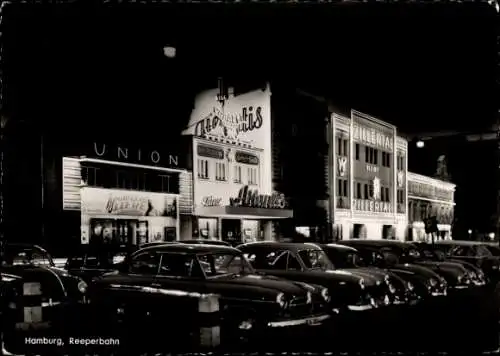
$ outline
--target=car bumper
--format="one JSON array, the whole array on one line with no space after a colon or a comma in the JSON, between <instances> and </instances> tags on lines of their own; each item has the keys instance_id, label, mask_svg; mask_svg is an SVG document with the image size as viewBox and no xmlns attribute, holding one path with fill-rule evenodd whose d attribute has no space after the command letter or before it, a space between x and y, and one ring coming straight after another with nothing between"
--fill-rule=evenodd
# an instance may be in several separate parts
<instances>
[{"instance_id":1,"label":"car bumper","mask_svg":"<svg viewBox=\"0 0 500 356\"><path fill-rule=\"evenodd\" d=\"M283 328L299 326L303 325L312 326L316 326L321 325L327 320L331 318L331 315L325 314L323 315L313 316L304 318L288 320L272 321L268 322L266 326L269 328Z\"/></svg>"}]
</instances>

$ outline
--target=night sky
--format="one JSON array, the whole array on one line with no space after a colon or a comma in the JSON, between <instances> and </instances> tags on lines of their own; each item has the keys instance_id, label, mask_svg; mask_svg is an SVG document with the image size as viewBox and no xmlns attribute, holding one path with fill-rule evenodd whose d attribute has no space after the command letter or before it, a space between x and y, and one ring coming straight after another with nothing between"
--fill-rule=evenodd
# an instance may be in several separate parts
<instances>
[{"instance_id":1,"label":"night sky","mask_svg":"<svg viewBox=\"0 0 500 356\"><path fill-rule=\"evenodd\" d=\"M190 110L192 93L202 86L215 86L217 75L257 80L270 77L319 95L328 97L339 106L352 107L398 125L405 132L447 129L476 129L478 124L489 126L495 119L495 79L496 59L494 9L486 4L450 5L433 5L249 6L190 5L182 6L106 6L83 2L79 5L32 7L10 6L5 13L4 34L5 109L18 115L23 112L30 116L99 118L109 120L135 118L169 121L172 126ZM178 55L174 62L165 58L161 49L168 44L176 45Z\"/></svg>"}]
</instances>

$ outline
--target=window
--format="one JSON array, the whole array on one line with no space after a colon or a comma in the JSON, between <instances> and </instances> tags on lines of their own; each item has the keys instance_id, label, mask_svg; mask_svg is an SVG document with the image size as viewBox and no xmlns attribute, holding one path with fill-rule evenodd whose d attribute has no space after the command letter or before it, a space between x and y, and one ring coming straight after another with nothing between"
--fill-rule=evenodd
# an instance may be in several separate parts
<instances>
[{"instance_id":1,"label":"window","mask_svg":"<svg viewBox=\"0 0 500 356\"><path fill-rule=\"evenodd\" d=\"M100 186L98 182L98 174L99 168L93 167L82 167L82 179L85 184L89 186Z\"/></svg>"},{"instance_id":2,"label":"window","mask_svg":"<svg viewBox=\"0 0 500 356\"><path fill-rule=\"evenodd\" d=\"M368 184L364 184L364 199L368 199L370 198L369 193L369 188Z\"/></svg>"},{"instance_id":3,"label":"window","mask_svg":"<svg viewBox=\"0 0 500 356\"><path fill-rule=\"evenodd\" d=\"M202 275L199 265L196 260L195 255L186 254L166 253L161 253L161 265L159 271L159 275L165 277L201 277Z\"/></svg>"},{"instance_id":4,"label":"window","mask_svg":"<svg viewBox=\"0 0 500 356\"><path fill-rule=\"evenodd\" d=\"M207 277L220 276L220 275L237 274L250 273L254 271L246 259L239 255L231 253L222 253L220 254L213 254L199 255L198 259Z\"/></svg>"},{"instance_id":5,"label":"window","mask_svg":"<svg viewBox=\"0 0 500 356\"><path fill-rule=\"evenodd\" d=\"M273 251L268 254L265 258L265 265L264 269L285 270L286 270L288 261L288 256L289 252L287 251Z\"/></svg>"},{"instance_id":6,"label":"window","mask_svg":"<svg viewBox=\"0 0 500 356\"><path fill-rule=\"evenodd\" d=\"M198 173L198 178L206 179L210 178L209 177L208 160L202 159L198 159L197 165Z\"/></svg>"},{"instance_id":7,"label":"window","mask_svg":"<svg viewBox=\"0 0 500 356\"><path fill-rule=\"evenodd\" d=\"M337 184L337 195L340 197L347 197L348 195L348 188L347 183L348 183L347 179L338 179Z\"/></svg>"},{"instance_id":8,"label":"window","mask_svg":"<svg viewBox=\"0 0 500 356\"><path fill-rule=\"evenodd\" d=\"M224 162L216 162L216 174L215 176L217 181L226 181L226 163Z\"/></svg>"},{"instance_id":9,"label":"window","mask_svg":"<svg viewBox=\"0 0 500 356\"><path fill-rule=\"evenodd\" d=\"M257 179L257 169L248 167L247 170L248 185L256 185L258 184Z\"/></svg>"},{"instance_id":10,"label":"window","mask_svg":"<svg viewBox=\"0 0 500 356\"><path fill-rule=\"evenodd\" d=\"M398 190L397 193L397 203L404 203L405 199L404 198L404 190Z\"/></svg>"},{"instance_id":11,"label":"window","mask_svg":"<svg viewBox=\"0 0 500 356\"><path fill-rule=\"evenodd\" d=\"M159 272L160 257L157 253L147 252L138 255L134 257L130 267L130 272L137 274L144 274L155 275Z\"/></svg>"},{"instance_id":12,"label":"window","mask_svg":"<svg viewBox=\"0 0 500 356\"><path fill-rule=\"evenodd\" d=\"M374 164L374 165L378 164L378 150L371 147L366 146L365 149L365 162L370 164Z\"/></svg>"},{"instance_id":13,"label":"window","mask_svg":"<svg viewBox=\"0 0 500 356\"><path fill-rule=\"evenodd\" d=\"M385 202L389 202L390 200L390 191L388 187L381 187L381 201Z\"/></svg>"},{"instance_id":14,"label":"window","mask_svg":"<svg viewBox=\"0 0 500 356\"><path fill-rule=\"evenodd\" d=\"M158 175L158 176L160 180L161 191L164 192L170 192L170 182L171 176L169 175Z\"/></svg>"},{"instance_id":15,"label":"window","mask_svg":"<svg viewBox=\"0 0 500 356\"><path fill-rule=\"evenodd\" d=\"M342 156L348 156L348 141L347 139L337 138L337 155Z\"/></svg>"},{"instance_id":16,"label":"window","mask_svg":"<svg viewBox=\"0 0 500 356\"><path fill-rule=\"evenodd\" d=\"M355 159L358 160L360 159L360 144L356 143L355 146Z\"/></svg>"},{"instance_id":17,"label":"window","mask_svg":"<svg viewBox=\"0 0 500 356\"><path fill-rule=\"evenodd\" d=\"M357 186L356 193L356 198L358 199L362 199L362 192L361 183L356 183L356 188Z\"/></svg>"},{"instance_id":18,"label":"window","mask_svg":"<svg viewBox=\"0 0 500 356\"><path fill-rule=\"evenodd\" d=\"M314 250L311 249L307 250L302 250L298 252L298 253L304 264L308 269L315 269L326 270L333 269L333 266L327 256L325 252L321 250Z\"/></svg>"},{"instance_id":19,"label":"window","mask_svg":"<svg viewBox=\"0 0 500 356\"><path fill-rule=\"evenodd\" d=\"M233 181L236 183L241 183L242 181L242 167L238 165L237 164L234 168L234 174Z\"/></svg>"},{"instance_id":20,"label":"window","mask_svg":"<svg viewBox=\"0 0 500 356\"><path fill-rule=\"evenodd\" d=\"M404 156L400 155L398 155L397 160L397 169L400 170L404 170Z\"/></svg>"},{"instance_id":21,"label":"window","mask_svg":"<svg viewBox=\"0 0 500 356\"><path fill-rule=\"evenodd\" d=\"M302 270L301 264L300 263L295 256L294 256L289 253L288 254L288 262L287 269L290 270L294 270L298 271Z\"/></svg>"},{"instance_id":22,"label":"window","mask_svg":"<svg viewBox=\"0 0 500 356\"><path fill-rule=\"evenodd\" d=\"M382 152L382 166L385 167L390 168L391 166L391 154L386 152Z\"/></svg>"}]
</instances>

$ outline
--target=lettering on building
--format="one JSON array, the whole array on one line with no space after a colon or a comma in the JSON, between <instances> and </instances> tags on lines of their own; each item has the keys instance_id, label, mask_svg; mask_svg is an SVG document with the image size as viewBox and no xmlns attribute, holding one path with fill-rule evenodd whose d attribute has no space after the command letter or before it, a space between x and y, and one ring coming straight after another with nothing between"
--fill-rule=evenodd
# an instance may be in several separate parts
<instances>
[{"instance_id":1,"label":"lettering on building","mask_svg":"<svg viewBox=\"0 0 500 356\"><path fill-rule=\"evenodd\" d=\"M374 173L378 173L379 171L379 167L374 165L367 164L366 167L367 172Z\"/></svg>"},{"instance_id":2,"label":"lettering on building","mask_svg":"<svg viewBox=\"0 0 500 356\"><path fill-rule=\"evenodd\" d=\"M201 199L201 205L207 207L221 206L222 198L218 198L211 196L206 196Z\"/></svg>"},{"instance_id":3,"label":"lettering on building","mask_svg":"<svg viewBox=\"0 0 500 356\"><path fill-rule=\"evenodd\" d=\"M140 148L132 148L123 146L106 144L107 143L101 143L93 142L93 153L96 157L109 160L118 161L122 161L132 163L148 165L156 165L176 167L179 166L179 156L170 154L162 156L158 150L148 150Z\"/></svg>"},{"instance_id":4,"label":"lettering on building","mask_svg":"<svg viewBox=\"0 0 500 356\"><path fill-rule=\"evenodd\" d=\"M355 124L354 123L353 132L353 140L357 141L381 148L384 150L391 151L393 150L393 138L389 135L383 133L379 130L372 128Z\"/></svg>"},{"instance_id":5,"label":"lettering on building","mask_svg":"<svg viewBox=\"0 0 500 356\"><path fill-rule=\"evenodd\" d=\"M252 106L246 106L242 108L240 113L227 113L223 112L219 109L214 107L210 113L204 118L198 121L195 125L195 136L203 136L207 134L215 134L216 129L220 130L221 137L222 136L229 139L237 139L240 133L244 133L258 129L263 125L263 110L261 106L254 107Z\"/></svg>"},{"instance_id":6,"label":"lettering on building","mask_svg":"<svg viewBox=\"0 0 500 356\"><path fill-rule=\"evenodd\" d=\"M238 197L234 198L230 198L230 206L237 207L251 207L255 208L278 209L284 209L286 206L286 200L284 194L279 193L275 192L270 195L263 194L259 194L258 190L252 190L247 186L243 186L239 192Z\"/></svg>"},{"instance_id":7,"label":"lettering on building","mask_svg":"<svg viewBox=\"0 0 500 356\"><path fill-rule=\"evenodd\" d=\"M352 199L352 205L355 210L368 212L383 213L392 213L392 204L388 202L381 202L372 200L356 199Z\"/></svg>"},{"instance_id":8,"label":"lettering on building","mask_svg":"<svg viewBox=\"0 0 500 356\"><path fill-rule=\"evenodd\" d=\"M197 152L199 156L218 159L224 159L225 153L224 155L224 150L213 146L199 144L197 147Z\"/></svg>"},{"instance_id":9,"label":"lettering on building","mask_svg":"<svg viewBox=\"0 0 500 356\"><path fill-rule=\"evenodd\" d=\"M259 163L259 158L255 155L254 155L239 151L238 150L235 154L235 161L239 163L247 164L252 165L258 165Z\"/></svg>"},{"instance_id":10,"label":"lettering on building","mask_svg":"<svg viewBox=\"0 0 500 356\"><path fill-rule=\"evenodd\" d=\"M145 197L138 197L132 196L124 195L115 197L111 196L108 200L106 206L106 212L110 214L117 215L122 215L143 216L147 215L151 209L151 205L149 199Z\"/></svg>"}]
</instances>

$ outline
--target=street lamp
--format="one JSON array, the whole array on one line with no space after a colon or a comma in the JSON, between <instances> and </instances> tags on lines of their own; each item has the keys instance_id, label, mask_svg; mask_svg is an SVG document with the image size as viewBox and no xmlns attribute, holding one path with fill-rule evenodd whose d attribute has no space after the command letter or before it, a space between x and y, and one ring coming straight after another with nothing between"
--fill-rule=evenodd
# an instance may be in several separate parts
<instances>
[{"instance_id":1,"label":"street lamp","mask_svg":"<svg viewBox=\"0 0 500 356\"><path fill-rule=\"evenodd\" d=\"M468 230L469 240L471 240L472 230L470 229Z\"/></svg>"},{"instance_id":2,"label":"street lamp","mask_svg":"<svg viewBox=\"0 0 500 356\"><path fill-rule=\"evenodd\" d=\"M176 48L172 46L165 46L163 49L163 51L164 55L168 58L175 58L176 56Z\"/></svg>"},{"instance_id":3,"label":"street lamp","mask_svg":"<svg viewBox=\"0 0 500 356\"><path fill-rule=\"evenodd\" d=\"M416 142L417 149L418 148L423 148L425 145L424 141L420 140Z\"/></svg>"},{"instance_id":4,"label":"street lamp","mask_svg":"<svg viewBox=\"0 0 500 356\"><path fill-rule=\"evenodd\" d=\"M488 235L491 241L492 240L495 238L495 233L493 232L489 233Z\"/></svg>"}]
</instances>

